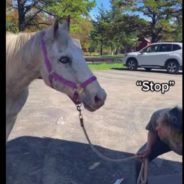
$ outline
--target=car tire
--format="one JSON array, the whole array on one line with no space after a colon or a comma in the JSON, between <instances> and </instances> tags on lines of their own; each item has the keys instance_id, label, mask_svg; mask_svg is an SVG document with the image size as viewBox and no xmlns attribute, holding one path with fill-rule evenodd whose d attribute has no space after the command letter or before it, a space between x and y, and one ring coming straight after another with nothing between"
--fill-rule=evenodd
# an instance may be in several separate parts
<instances>
[{"instance_id":1,"label":"car tire","mask_svg":"<svg viewBox=\"0 0 184 184\"><path fill-rule=\"evenodd\" d=\"M166 69L168 73L173 73L173 74L178 72L179 70L179 65L177 61L175 60L172 60L168 61L166 65Z\"/></svg>"},{"instance_id":2,"label":"car tire","mask_svg":"<svg viewBox=\"0 0 184 184\"><path fill-rule=\"evenodd\" d=\"M146 71L151 71L151 68L145 68Z\"/></svg>"},{"instance_id":3,"label":"car tire","mask_svg":"<svg viewBox=\"0 0 184 184\"><path fill-rule=\"evenodd\" d=\"M127 61L126 65L129 70L136 70L138 66L136 59L132 58L129 58Z\"/></svg>"}]
</instances>

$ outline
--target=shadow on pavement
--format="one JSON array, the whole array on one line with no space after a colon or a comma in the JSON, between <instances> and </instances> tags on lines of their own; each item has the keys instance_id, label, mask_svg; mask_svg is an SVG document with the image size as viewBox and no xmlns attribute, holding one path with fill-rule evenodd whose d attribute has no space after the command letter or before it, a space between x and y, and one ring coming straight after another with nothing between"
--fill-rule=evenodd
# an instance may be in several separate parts
<instances>
[{"instance_id":1,"label":"shadow on pavement","mask_svg":"<svg viewBox=\"0 0 184 184\"><path fill-rule=\"evenodd\" d=\"M175 74L171 74L164 70L160 70L152 69L151 71L147 71L143 69L138 69L140 68L136 69L138 70L132 71L126 68L111 68L114 70L127 71L132 72L136 72L134 71L139 72L154 73L160 73L174 75L182 75L183 73L183 71L179 71L179 72Z\"/></svg>"},{"instance_id":2,"label":"shadow on pavement","mask_svg":"<svg viewBox=\"0 0 184 184\"><path fill-rule=\"evenodd\" d=\"M126 179L121 183L132 184L136 183L135 180L135 160L124 162L118 163L114 163L102 160L93 152L88 144L56 139L50 138L44 138L24 136L15 139L7 142L6 149L6 183L9 184L113 184L116 180L122 178ZM96 146L97 149L107 156L114 158L119 158L131 156L133 155L130 153L117 151L108 149L98 146ZM173 172L179 172L174 170L176 167L171 168L172 164L182 167L181 163L164 160L163 166L166 170L167 174ZM152 169L156 169L156 172L160 173L159 169L154 167L158 167L154 165Z\"/></svg>"}]
</instances>

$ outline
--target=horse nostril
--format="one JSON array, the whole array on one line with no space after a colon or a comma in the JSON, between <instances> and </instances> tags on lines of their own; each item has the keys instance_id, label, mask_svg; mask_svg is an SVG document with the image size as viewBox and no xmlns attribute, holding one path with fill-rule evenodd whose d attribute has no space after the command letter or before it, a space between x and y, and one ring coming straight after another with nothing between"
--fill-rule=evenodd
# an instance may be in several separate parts
<instances>
[{"instance_id":1,"label":"horse nostril","mask_svg":"<svg viewBox=\"0 0 184 184\"><path fill-rule=\"evenodd\" d=\"M101 99L97 96L95 96L95 103L97 103L101 102Z\"/></svg>"}]
</instances>

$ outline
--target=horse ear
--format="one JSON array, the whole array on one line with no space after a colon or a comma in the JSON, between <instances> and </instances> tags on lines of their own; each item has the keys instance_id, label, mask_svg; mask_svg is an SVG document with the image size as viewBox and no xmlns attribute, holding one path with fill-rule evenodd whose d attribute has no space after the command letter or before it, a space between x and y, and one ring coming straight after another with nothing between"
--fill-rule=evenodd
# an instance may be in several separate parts
<instances>
[{"instance_id":1,"label":"horse ear","mask_svg":"<svg viewBox=\"0 0 184 184\"><path fill-rule=\"evenodd\" d=\"M69 15L66 20L67 21L68 31L70 31L70 15Z\"/></svg>"},{"instance_id":2,"label":"horse ear","mask_svg":"<svg viewBox=\"0 0 184 184\"><path fill-rule=\"evenodd\" d=\"M53 37L56 38L57 36L59 25L59 19L56 19L54 25L53 33Z\"/></svg>"},{"instance_id":3,"label":"horse ear","mask_svg":"<svg viewBox=\"0 0 184 184\"><path fill-rule=\"evenodd\" d=\"M69 32L70 26L70 16L67 16L63 21L62 28L68 32Z\"/></svg>"},{"instance_id":4,"label":"horse ear","mask_svg":"<svg viewBox=\"0 0 184 184\"><path fill-rule=\"evenodd\" d=\"M57 32L59 32L59 28L61 28L61 29L66 31L69 32L70 24L70 16L69 16L63 20L61 25L58 25L61 23L59 23L61 19L62 18L57 18L54 23L53 30L53 38L56 39L59 33Z\"/></svg>"}]
</instances>

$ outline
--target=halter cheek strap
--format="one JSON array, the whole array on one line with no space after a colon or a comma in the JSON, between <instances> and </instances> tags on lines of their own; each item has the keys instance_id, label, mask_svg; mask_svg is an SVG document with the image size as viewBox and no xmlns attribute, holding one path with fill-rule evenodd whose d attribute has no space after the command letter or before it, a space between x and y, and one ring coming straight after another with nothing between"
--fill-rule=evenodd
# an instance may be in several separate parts
<instances>
[{"instance_id":1,"label":"halter cheek strap","mask_svg":"<svg viewBox=\"0 0 184 184\"><path fill-rule=\"evenodd\" d=\"M97 77L93 76L83 82L79 84L76 83L72 81L70 81L66 79L62 76L52 70L52 66L50 61L48 57L46 46L43 38L44 36L44 32L42 33L41 42L41 48L44 59L45 65L47 69L48 73L48 77L50 85L53 89L53 80L56 81L58 81L63 84L63 85L68 87L72 89L73 91L73 96L69 96L75 104L79 104L80 103L79 96L89 84L96 80L96 78Z\"/></svg>"}]
</instances>

